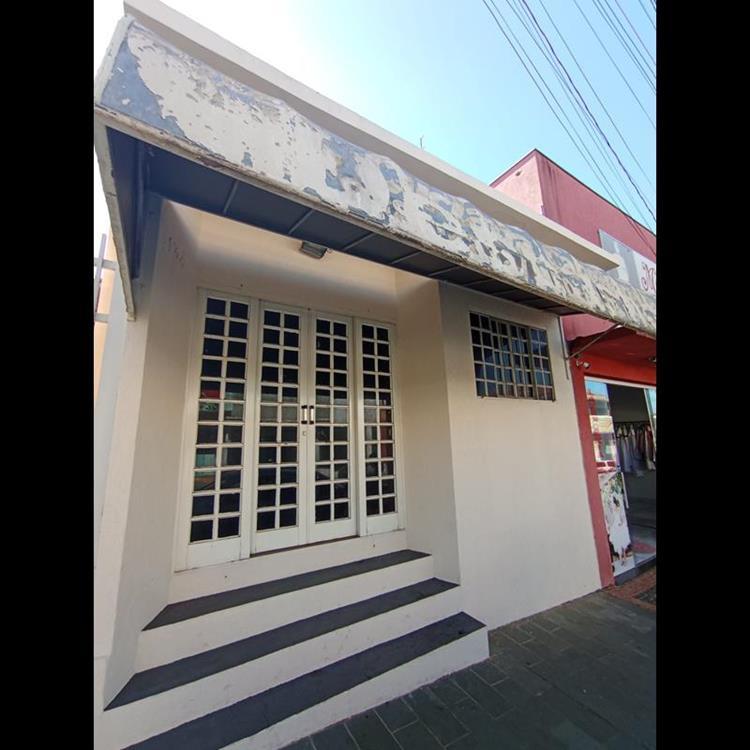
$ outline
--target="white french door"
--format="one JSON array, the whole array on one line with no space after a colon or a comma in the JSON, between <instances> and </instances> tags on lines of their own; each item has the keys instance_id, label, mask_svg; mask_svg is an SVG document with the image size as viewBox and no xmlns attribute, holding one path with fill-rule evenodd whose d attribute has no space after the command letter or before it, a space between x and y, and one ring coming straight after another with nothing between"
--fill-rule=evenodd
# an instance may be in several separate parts
<instances>
[{"instance_id":1,"label":"white french door","mask_svg":"<svg viewBox=\"0 0 750 750\"><path fill-rule=\"evenodd\" d=\"M183 533L187 524L187 552L177 563L178 569L239 559L252 554L350 536L377 533L400 528L401 514L396 489L395 423L393 367L393 328L389 325L291 306L202 292L197 346L200 353L191 386L199 404L186 412L189 428L186 451L191 489L189 512L180 527Z\"/></svg>"},{"instance_id":2,"label":"white french door","mask_svg":"<svg viewBox=\"0 0 750 750\"><path fill-rule=\"evenodd\" d=\"M269 303L262 303L258 363L259 403L255 444L257 467L251 552L265 551L357 534L357 523L352 465L353 422L352 321L346 318Z\"/></svg>"}]
</instances>

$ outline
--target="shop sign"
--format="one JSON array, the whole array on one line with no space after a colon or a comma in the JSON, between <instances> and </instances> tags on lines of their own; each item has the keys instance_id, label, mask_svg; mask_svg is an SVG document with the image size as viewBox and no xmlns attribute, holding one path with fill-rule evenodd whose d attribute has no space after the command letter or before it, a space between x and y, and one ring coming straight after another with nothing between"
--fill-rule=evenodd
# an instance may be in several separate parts
<instances>
[{"instance_id":1,"label":"shop sign","mask_svg":"<svg viewBox=\"0 0 750 750\"><path fill-rule=\"evenodd\" d=\"M622 260L621 266L606 273L652 296L656 296L656 264L641 254L600 229L599 233L602 248L611 253L619 255Z\"/></svg>"}]
</instances>

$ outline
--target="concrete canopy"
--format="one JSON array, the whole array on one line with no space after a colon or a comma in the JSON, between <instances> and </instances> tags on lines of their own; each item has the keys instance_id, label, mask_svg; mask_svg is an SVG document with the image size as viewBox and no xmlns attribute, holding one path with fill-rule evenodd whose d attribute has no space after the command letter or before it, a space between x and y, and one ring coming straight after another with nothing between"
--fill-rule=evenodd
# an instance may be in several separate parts
<instances>
[{"instance_id":1,"label":"concrete canopy","mask_svg":"<svg viewBox=\"0 0 750 750\"><path fill-rule=\"evenodd\" d=\"M318 110L325 126L300 111L300 93L280 89L281 75L264 87L281 97L261 91L259 65L241 68L225 51L232 46L157 2L138 0L118 25L95 85L95 140L130 316L135 314L129 282L137 259L139 221L146 170L143 143L233 179L232 188L220 198L225 215L238 186L259 188L313 213L357 227L362 237L335 248L346 252L350 245L375 239L403 246L411 255L429 256L439 263L414 272L480 288L484 278L494 283L494 295L557 313L588 312L655 337L656 329L655 299L605 274L618 261L594 245L445 165L426 155L418 161L394 135L379 141L379 152L371 150L374 131Z\"/></svg>"}]
</instances>

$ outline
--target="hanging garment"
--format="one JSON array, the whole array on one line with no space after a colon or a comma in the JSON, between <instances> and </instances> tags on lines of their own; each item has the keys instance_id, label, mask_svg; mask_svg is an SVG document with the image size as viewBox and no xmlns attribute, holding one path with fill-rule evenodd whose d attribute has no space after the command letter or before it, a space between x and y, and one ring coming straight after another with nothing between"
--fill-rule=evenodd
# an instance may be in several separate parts
<instances>
[{"instance_id":1,"label":"hanging garment","mask_svg":"<svg viewBox=\"0 0 750 750\"><path fill-rule=\"evenodd\" d=\"M628 473L634 471L633 458L633 452L628 438L626 429L623 427L618 427L616 434L616 440L618 453L620 461L620 471Z\"/></svg>"},{"instance_id":2,"label":"hanging garment","mask_svg":"<svg viewBox=\"0 0 750 750\"><path fill-rule=\"evenodd\" d=\"M638 435L635 428L632 424L627 426L628 436L628 441L630 445L632 453L632 471L640 476L643 472L645 468L645 463L642 449L638 439Z\"/></svg>"},{"instance_id":3,"label":"hanging garment","mask_svg":"<svg viewBox=\"0 0 750 750\"><path fill-rule=\"evenodd\" d=\"M650 425L646 425L644 429L645 441L646 463L648 470L656 470L656 463L655 444L653 436L653 432Z\"/></svg>"}]
</instances>

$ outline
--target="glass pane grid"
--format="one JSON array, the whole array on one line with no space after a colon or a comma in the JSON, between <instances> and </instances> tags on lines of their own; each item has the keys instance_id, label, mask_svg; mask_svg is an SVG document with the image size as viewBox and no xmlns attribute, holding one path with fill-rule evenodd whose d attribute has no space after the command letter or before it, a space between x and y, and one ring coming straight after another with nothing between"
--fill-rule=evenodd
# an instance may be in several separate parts
<instances>
[{"instance_id":1,"label":"glass pane grid","mask_svg":"<svg viewBox=\"0 0 750 750\"><path fill-rule=\"evenodd\" d=\"M318 317L315 321L315 479L314 483L315 523L321 523L349 518L351 514L350 479L350 437L349 326L345 323Z\"/></svg>"},{"instance_id":2,"label":"glass pane grid","mask_svg":"<svg viewBox=\"0 0 750 750\"><path fill-rule=\"evenodd\" d=\"M258 531L298 526L297 510L299 482L298 472L299 450L298 436L299 408L300 320L299 315L266 308L263 319L260 366L261 376L261 394L259 410L259 434L257 480L257 505L256 522Z\"/></svg>"},{"instance_id":3,"label":"glass pane grid","mask_svg":"<svg viewBox=\"0 0 750 750\"><path fill-rule=\"evenodd\" d=\"M203 339L191 515L190 542L193 543L231 537L239 535L240 511L240 496L242 481L242 440L245 406L248 322L249 308L247 304L239 301L207 297L203 324Z\"/></svg>"},{"instance_id":4,"label":"glass pane grid","mask_svg":"<svg viewBox=\"0 0 750 750\"><path fill-rule=\"evenodd\" d=\"M470 312L470 325L477 397L513 397L543 400L554 400L554 392L546 331L503 321L489 316Z\"/></svg>"},{"instance_id":5,"label":"glass pane grid","mask_svg":"<svg viewBox=\"0 0 750 750\"><path fill-rule=\"evenodd\" d=\"M394 447L394 423L392 397L390 346L388 329L365 324L362 327L362 367L364 410L365 497L366 513L370 516L396 512L395 466Z\"/></svg>"}]
</instances>

